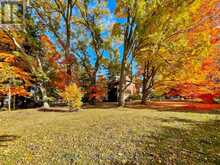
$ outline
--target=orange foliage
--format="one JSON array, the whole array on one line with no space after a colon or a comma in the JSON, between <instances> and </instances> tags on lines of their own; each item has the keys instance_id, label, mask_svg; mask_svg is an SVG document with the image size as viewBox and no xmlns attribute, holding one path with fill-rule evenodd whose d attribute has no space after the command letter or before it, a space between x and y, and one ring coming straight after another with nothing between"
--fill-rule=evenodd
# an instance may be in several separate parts
<instances>
[{"instance_id":1,"label":"orange foliage","mask_svg":"<svg viewBox=\"0 0 220 165\"><path fill-rule=\"evenodd\" d=\"M15 95L22 96L30 96L30 92L29 94L26 89L22 86L18 87L12 87L10 88L11 92L12 97L13 96ZM9 88L4 88L0 87L0 95L7 95L9 92Z\"/></svg>"},{"instance_id":2,"label":"orange foliage","mask_svg":"<svg viewBox=\"0 0 220 165\"><path fill-rule=\"evenodd\" d=\"M213 103L213 99L220 96L220 69L219 65L220 59L220 28L220 0L205 0L201 6L193 17L194 22L199 22L199 24L190 31L188 33L188 37L190 45L191 46L197 42L196 39L201 33L205 33L208 37L209 35L211 47L209 51L209 56L202 61L201 66L196 74L198 78L203 76L203 78L196 80L191 81L189 80L185 80L180 82L176 81L169 88L167 95L170 96L182 96L186 98L199 98L205 102L209 103ZM187 68L195 68L194 63L189 60L186 64ZM190 70L185 71L190 73Z\"/></svg>"},{"instance_id":3,"label":"orange foliage","mask_svg":"<svg viewBox=\"0 0 220 165\"><path fill-rule=\"evenodd\" d=\"M57 88L61 90L64 90L67 85L71 82L71 78L66 72L62 65L63 64L67 64L72 63L73 59L73 58L71 55L64 59L63 60L61 54L57 51L55 46L51 41L48 36L44 35L43 34L40 38L45 54L45 59L49 64L49 66L53 68L55 71L55 73L51 79L50 84L52 87Z\"/></svg>"},{"instance_id":4,"label":"orange foliage","mask_svg":"<svg viewBox=\"0 0 220 165\"><path fill-rule=\"evenodd\" d=\"M4 51L15 50L16 48L16 47L14 43L10 37L2 30L0 30L0 39L1 37L0 44L0 50L6 50ZM16 40L19 44L23 45L21 44L24 43L24 37L21 37L21 33L16 33L16 29L12 29L11 27L11 31L13 34L15 38L16 36Z\"/></svg>"},{"instance_id":5,"label":"orange foliage","mask_svg":"<svg viewBox=\"0 0 220 165\"><path fill-rule=\"evenodd\" d=\"M46 51L50 51L53 55L56 51L56 49L54 45L48 37L49 36L43 35L41 37L40 35L40 40L42 45L44 45L42 46L48 50Z\"/></svg>"},{"instance_id":6,"label":"orange foliage","mask_svg":"<svg viewBox=\"0 0 220 165\"><path fill-rule=\"evenodd\" d=\"M202 112L217 111L215 110L220 109L220 105L219 104L207 103L190 102L174 101L151 101L150 104L145 105L147 109L148 108L151 108L161 110L166 110L168 109L174 111L191 111L196 112L194 111Z\"/></svg>"},{"instance_id":7,"label":"orange foliage","mask_svg":"<svg viewBox=\"0 0 220 165\"><path fill-rule=\"evenodd\" d=\"M9 53L5 52L0 52L0 59L4 60L4 62L10 63L14 63L16 58L15 56Z\"/></svg>"},{"instance_id":8,"label":"orange foliage","mask_svg":"<svg viewBox=\"0 0 220 165\"><path fill-rule=\"evenodd\" d=\"M68 75L65 70L61 69L59 70L58 70L54 78L51 82L51 86L55 87L61 90L64 90L67 85L71 82L71 76Z\"/></svg>"},{"instance_id":9,"label":"orange foliage","mask_svg":"<svg viewBox=\"0 0 220 165\"><path fill-rule=\"evenodd\" d=\"M8 69L10 70L10 75L12 75L5 79L6 83L6 85L3 85L1 83L0 90L0 95L7 95L9 91L9 86L7 86L9 80L11 82L10 86L10 90L12 95L26 96L30 95L29 94L26 89L31 85L31 79L30 75L21 68L17 67L15 64L16 58L14 55L7 52L0 52L0 68L2 71L6 71ZM20 84L15 84L14 85L13 80L20 80ZM5 66L8 66L9 68L5 68ZM3 81L2 83L4 83Z\"/></svg>"},{"instance_id":10,"label":"orange foliage","mask_svg":"<svg viewBox=\"0 0 220 165\"><path fill-rule=\"evenodd\" d=\"M62 64L72 64L75 60L74 56L72 55L70 55L66 57L65 58L61 63Z\"/></svg>"},{"instance_id":11,"label":"orange foliage","mask_svg":"<svg viewBox=\"0 0 220 165\"><path fill-rule=\"evenodd\" d=\"M49 62L52 63L53 63L57 61L61 58L61 55L58 53L55 54L51 57L49 57Z\"/></svg>"},{"instance_id":12,"label":"orange foliage","mask_svg":"<svg viewBox=\"0 0 220 165\"><path fill-rule=\"evenodd\" d=\"M214 99L218 97L220 97L220 84L218 83L213 82L209 81L205 81L201 82L196 82L195 83L191 82L181 82L173 85L173 87L169 87L168 91L165 95L170 97L173 96L181 96L188 99L198 98L207 103L213 103Z\"/></svg>"},{"instance_id":13,"label":"orange foliage","mask_svg":"<svg viewBox=\"0 0 220 165\"><path fill-rule=\"evenodd\" d=\"M2 31L0 31L0 39L1 37L0 44L0 49L3 50L10 49L14 50L16 47L15 46L9 37Z\"/></svg>"}]
</instances>

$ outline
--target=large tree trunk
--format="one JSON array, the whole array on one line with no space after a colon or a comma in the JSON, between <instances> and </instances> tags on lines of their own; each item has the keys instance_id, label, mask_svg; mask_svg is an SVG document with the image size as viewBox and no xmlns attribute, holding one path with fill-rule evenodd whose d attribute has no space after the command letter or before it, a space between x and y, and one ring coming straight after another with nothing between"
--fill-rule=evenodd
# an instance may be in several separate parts
<instances>
[{"instance_id":1,"label":"large tree trunk","mask_svg":"<svg viewBox=\"0 0 220 165\"><path fill-rule=\"evenodd\" d=\"M135 50L135 30L136 32L135 18L131 16L130 9L128 9L127 12L128 16L127 17L127 21L125 29L124 38L124 49L122 61L121 68L120 76L119 91L119 104L120 106L124 106L125 104L125 94L127 86L126 81L127 72L126 74L127 65L126 67L129 54L133 56L134 58Z\"/></svg>"},{"instance_id":2,"label":"large tree trunk","mask_svg":"<svg viewBox=\"0 0 220 165\"><path fill-rule=\"evenodd\" d=\"M11 86L9 86L8 99L8 110L10 113L11 109Z\"/></svg>"},{"instance_id":3,"label":"large tree trunk","mask_svg":"<svg viewBox=\"0 0 220 165\"><path fill-rule=\"evenodd\" d=\"M4 101L0 96L0 110L4 105Z\"/></svg>"},{"instance_id":4,"label":"large tree trunk","mask_svg":"<svg viewBox=\"0 0 220 165\"><path fill-rule=\"evenodd\" d=\"M13 110L16 110L16 95L14 95L13 98Z\"/></svg>"},{"instance_id":5,"label":"large tree trunk","mask_svg":"<svg viewBox=\"0 0 220 165\"><path fill-rule=\"evenodd\" d=\"M67 41L65 51L65 56L67 59L69 55L70 57L70 36L67 36ZM72 64L68 63L66 65L66 71L69 76L72 76L72 72L71 65ZM67 34L70 35L70 31L68 30L67 29Z\"/></svg>"},{"instance_id":6,"label":"large tree trunk","mask_svg":"<svg viewBox=\"0 0 220 165\"><path fill-rule=\"evenodd\" d=\"M149 76L148 78L149 70L149 62L145 62L144 65L144 70L142 76L143 76L142 91L142 99L141 103L144 104L146 103L146 99L148 95L147 87L148 81Z\"/></svg>"},{"instance_id":7,"label":"large tree trunk","mask_svg":"<svg viewBox=\"0 0 220 165\"><path fill-rule=\"evenodd\" d=\"M142 99L141 103L144 104L146 103L146 99L148 95L147 86L147 80L145 76L144 76L143 80L142 91Z\"/></svg>"},{"instance_id":8,"label":"large tree trunk","mask_svg":"<svg viewBox=\"0 0 220 165\"><path fill-rule=\"evenodd\" d=\"M71 12L72 8L70 7L71 5L71 0L68 0L67 4L67 8L65 21L66 29L66 40L65 55L66 59L70 54L70 44L71 40L70 42L71 38L71 20L72 10ZM71 65L69 62L66 67L67 71L67 73L70 77L72 74Z\"/></svg>"},{"instance_id":9,"label":"large tree trunk","mask_svg":"<svg viewBox=\"0 0 220 165\"><path fill-rule=\"evenodd\" d=\"M46 88L41 85L40 88L42 94L43 106L45 108L49 108L50 106L48 102L48 98L46 90Z\"/></svg>"},{"instance_id":10,"label":"large tree trunk","mask_svg":"<svg viewBox=\"0 0 220 165\"><path fill-rule=\"evenodd\" d=\"M143 76L142 74L143 78L142 91L142 99L141 103L144 104L146 103L146 100L149 95L150 89L152 89L154 85L154 81L156 73L157 73L157 69L156 67L151 65L149 61L147 62L145 62L144 67Z\"/></svg>"},{"instance_id":11,"label":"large tree trunk","mask_svg":"<svg viewBox=\"0 0 220 165\"><path fill-rule=\"evenodd\" d=\"M65 51L65 56L67 59L70 54L70 38L71 37L67 36L67 41ZM72 76L72 72L71 65L72 64L68 63L66 65L66 71L69 76ZM69 31L68 34L70 33Z\"/></svg>"},{"instance_id":12,"label":"large tree trunk","mask_svg":"<svg viewBox=\"0 0 220 165\"><path fill-rule=\"evenodd\" d=\"M145 104L148 96L150 94L148 92L144 91L142 91L142 97L141 104Z\"/></svg>"},{"instance_id":13,"label":"large tree trunk","mask_svg":"<svg viewBox=\"0 0 220 165\"><path fill-rule=\"evenodd\" d=\"M42 95L43 105L44 108L49 108L50 107L48 101L47 90L42 82L40 85L40 90ZM43 67L40 59L38 55L37 58L37 59L39 66L39 67L44 74L44 72Z\"/></svg>"},{"instance_id":14,"label":"large tree trunk","mask_svg":"<svg viewBox=\"0 0 220 165\"><path fill-rule=\"evenodd\" d=\"M97 72L94 72L92 77L91 78L91 83L90 87L96 87L96 76ZM96 103L96 98L92 98L90 101L90 104L95 105ZM96 91L89 91L92 92L98 92ZM92 94L92 93L91 92L91 94Z\"/></svg>"},{"instance_id":15,"label":"large tree trunk","mask_svg":"<svg viewBox=\"0 0 220 165\"><path fill-rule=\"evenodd\" d=\"M120 76L119 89L119 104L120 106L124 106L125 104L125 93L126 77L126 63L127 59L126 59L127 57L125 53L124 54L122 61L121 70Z\"/></svg>"}]
</instances>

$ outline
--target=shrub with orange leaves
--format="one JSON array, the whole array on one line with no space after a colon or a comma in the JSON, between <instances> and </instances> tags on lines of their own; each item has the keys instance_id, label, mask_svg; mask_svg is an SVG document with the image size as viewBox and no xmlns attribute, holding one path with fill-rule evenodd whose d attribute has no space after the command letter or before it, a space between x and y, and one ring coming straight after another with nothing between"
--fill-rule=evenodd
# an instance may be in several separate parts
<instances>
[{"instance_id":1,"label":"shrub with orange leaves","mask_svg":"<svg viewBox=\"0 0 220 165\"><path fill-rule=\"evenodd\" d=\"M104 89L103 89L98 86L91 86L90 88L89 86L88 96L89 102L93 102L94 103L98 101L99 102L103 101L104 95L105 97Z\"/></svg>"}]
</instances>

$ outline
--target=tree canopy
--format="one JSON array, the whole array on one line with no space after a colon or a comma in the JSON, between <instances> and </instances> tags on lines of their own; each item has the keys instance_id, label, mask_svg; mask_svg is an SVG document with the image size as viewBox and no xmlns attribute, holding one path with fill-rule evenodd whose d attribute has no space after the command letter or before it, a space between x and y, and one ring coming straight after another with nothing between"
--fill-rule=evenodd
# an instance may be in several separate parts
<instances>
[{"instance_id":1,"label":"tree canopy","mask_svg":"<svg viewBox=\"0 0 220 165\"><path fill-rule=\"evenodd\" d=\"M220 12L218 0L153 0L149 1L143 0L116 0L114 8L111 1L99 0L56 0L52 1L40 0L36 1L32 0L30 4L21 28L1 28L0 33L1 40L0 67L1 71L0 80L0 95L7 95L9 91L13 95L28 96L28 88L33 86L39 88L41 97L46 106L51 100L60 98L59 93L65 90L70 84L74 84L81 88L84 100L94 104L98 101L107 99L110 86L117 89L117 99L120 105L124 105L127 98L131 93L131 85L139 83L135 88L136 94L142 96L142 104L152 95L163 95L167 97L178 96L189 98L203 98L211 94L215 98L219 97L219 45L220 41L219 34Z\"/></svg>"}]
</instances>

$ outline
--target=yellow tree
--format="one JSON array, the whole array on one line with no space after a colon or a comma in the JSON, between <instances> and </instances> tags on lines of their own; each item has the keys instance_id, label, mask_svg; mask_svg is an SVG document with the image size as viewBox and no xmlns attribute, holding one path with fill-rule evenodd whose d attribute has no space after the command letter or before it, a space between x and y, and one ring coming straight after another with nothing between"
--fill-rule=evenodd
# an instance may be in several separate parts
<instances>
[{"instance_id":1,"label":"yellow tree","mask_svg":"<svg viewBox=\"0 0 220 165\"><path fill-rule=\"evenodd\" d=\"M186 97L191 97L202 98L203 101L212 102L214 98L219 95L219 91L218 76L220 71L218 66L219 38L218 36L220 31L218 27L220 18L219 5L219 0L214 0L212 1L203 1L201 5L196 10L192 17L194 21L200 20L198 24L189 31L187 33L188 47L194 48L197 44L199 49L193 49L196 50L200 50L201 52L194 51L190 54L194 54L194 56L189 56L183 63L183 68L178 71L176 75L171 77L167 77L167 82L165 86L167 92L168 89L168 95L180 95ZM208 43L208 47L201 47L203 39Z\"/></svg>"},{"instance_id":2,"label":"yellow tree","mask_svg":"<svg viewBox=\"0 0 220 165\"><path fill-rule=\"evenodd\" d=\"M172 50L172 47L168 44L175 42L174 37L177 41L177 37L184 33L188 31L198 24L201 21L195 23L192 19L191 14L196 11L196 10L202 2L199 0L173 0L175 1L159 0L146 1L144 0L139 1L131 0L121 0L117 2L117 6L115 12L117 17L125 21L115 23L114 34L118 35L122 34L123 50L121 66L120 83L120 105L124 105L125 101L124 94L126 87L126 76L129 73L126 73L127 67L131 66L128 61L134 58L139 54L143 54L150 51L153 56L157 55L161 48L164 48Z\"/></svg>"}]
</instances>

